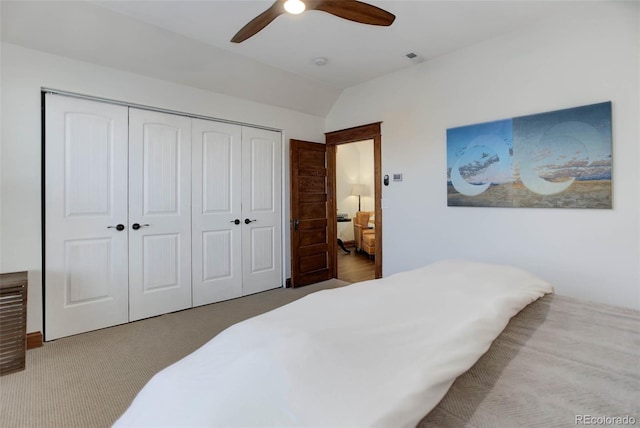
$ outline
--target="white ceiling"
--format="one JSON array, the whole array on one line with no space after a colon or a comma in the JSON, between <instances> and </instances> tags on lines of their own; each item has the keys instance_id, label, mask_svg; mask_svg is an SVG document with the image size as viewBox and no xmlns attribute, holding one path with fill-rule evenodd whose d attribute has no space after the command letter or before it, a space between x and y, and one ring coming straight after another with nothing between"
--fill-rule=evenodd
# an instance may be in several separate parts
<instances>
[{"instance_id":1,"label":"white ceiling","mask_svg":"<svg viewBox=\"0 0 640 428\"><path fill-rule=\"evenodd\" d=\"M244 25L271 5L272 1L227 0L83 1L44 1L2 0L2 40L23 46L251 100L325 117L343 89L416 64L404 56L412 51L426 61L459 49L533 24L551 15L566 12L575 2L555 1L455 1L405 0L367 1L396 15L396 20L391 27L374 27L350 22L319 11L308 11L298 16L282 15L255 36L240 44L229 43L230 38ZM329 63L318 67L312 62L315 57L326 57Z\"/></svg>"}]
</instances>

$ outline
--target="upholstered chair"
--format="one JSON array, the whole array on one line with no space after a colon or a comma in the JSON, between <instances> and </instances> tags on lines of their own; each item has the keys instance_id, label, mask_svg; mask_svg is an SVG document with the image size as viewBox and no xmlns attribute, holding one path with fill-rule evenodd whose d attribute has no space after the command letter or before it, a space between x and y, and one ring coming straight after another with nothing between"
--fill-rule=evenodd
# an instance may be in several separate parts
<instances>
[{"instance_id":1,"label":"upholstered chair","mask_svg":"<svg viewBox=\"0 0 640 428\"><path fill-rule=\"evenodd\" d=\"M375 236L375 230L371 229L363 232L362 243L362 250L370 256L372 257L375 256L376 243Z\"/></svg>"},{"instance_id":2,"label":"upholstered chair","mask_svg":"<svg viewBox=\"0 0 640 428\"><path fill-rule=\"evenodd\" d=\"M354 238L356 247L356 251L363 251L372 256L375 254L375 231L373 228L373 220L374 212L357 211L354 220Z\"/></svg>"}]
</instances>

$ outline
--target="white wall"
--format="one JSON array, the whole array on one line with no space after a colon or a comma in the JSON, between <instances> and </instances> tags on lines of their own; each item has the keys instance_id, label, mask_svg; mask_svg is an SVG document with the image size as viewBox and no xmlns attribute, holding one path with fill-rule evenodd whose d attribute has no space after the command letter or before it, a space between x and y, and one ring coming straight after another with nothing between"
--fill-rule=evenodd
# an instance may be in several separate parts
<instances>
[{"instance_id":1,"label":"white wall","mask_svg":"<svg viewBox=\"0 0 640 428\"><path fill-rule=\"evenodd\" d=\"M292 138L324 142L324 118L308 115L150 78L22 48L12 44L2 43L1 48L1 163L0 272L29 270L28 318L27 327L29 332L42 331L41 254L41 87L46 87L228 120L281 129L284 135L285 179L284 208L285 226L289 225L289 198L288 139ZM284 226L286 238L282 246L286 249L285 260L285 273L290 276L289 228Z\"/></svg>"},{"instance_id":2,"label":"white wall","mask_svg":"<svg viewBox=\"0 0 640 428\"><path fill-rule=\"evenodd\" d=\"M357 210L357 197L350 195L351 185L359 182L360 156L357 148L352 144L337 145L336 156L336 198L337 212L342 213L347 213L351 219ZM344 241L354 241L353 225L352 221L348 223L344 222L337 224L337 230L338 238Z\"/></svg>"},{"instance_id":3,"label":"white wall","mask_svg":"<svg viewBox=\"0 0 640 428\"><path fill-rule=\"evenodd\" d=\"M360 184L366 184L369 188L369 196L361 196L361 211L374 211L375 209L374 197L375 193L374 182L374 144L372 139L364 141L353 143L357 148L360 156L359 181Z\"/></svg>"},{"instance_id":4,"label":"white wall","mask_svg":"<svg viewBox=\"0 0 640 428\"><path fill-rule=\"evenodd\" d=\"M361 210L366 211L373 211L375 207L373 198L374 186L373 140L366 140L357 142L338 145L336 152L336 204L339 213L347 213L352 219L358 210L358 197L351 195L351 184L368 184L371 196L361 196ZM354 241L353 223L338 223L338 237L344 241Z\"/></svg>"},{"instance_id":5,"label":"white wall","mask_svg":"<svg viewBox=\"0 0 640 428\"><path fill-rule=\"evenodd\" d=\"M557 293L623 306L640 308L640 179L639 174L640 16L638 3L577 2L571 16L557 17L521 30L415 66L407 70L346 90L327 117L327 129L332 131L382 120L382 150L383 174L404 173L404 181L383 188L384 276L446 258L462 258L512 264L526 268L551 281ZM447 207L446 182L446 128L612 100L613 114L613 210L602 210Z\"/></svg>"}]
</instances>

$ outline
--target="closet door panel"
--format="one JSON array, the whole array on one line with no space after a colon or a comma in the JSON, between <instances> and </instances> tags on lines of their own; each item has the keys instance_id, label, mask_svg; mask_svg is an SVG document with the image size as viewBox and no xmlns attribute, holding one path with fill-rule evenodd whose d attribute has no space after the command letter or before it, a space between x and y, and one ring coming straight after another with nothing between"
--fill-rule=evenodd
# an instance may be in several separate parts
<instances>
[{"instance_id":1,"label":"closet door panel","mask_svg":"<svg viewBox=\"0 0 640 428\"><path fill-rule=\"evenodd\" d=\"M47 94L45 98L45 282L45 341L127 322L128 318L128 280L127 231L115 228L119 224L127 224L127 108L108 104L51 94Z\"/></svg>"},{"instance_id":2,"label":"closet door panel","mask_svg":"<svg viewBox=\"0 0 640 428\"><path fill-rule=\"evenodd\" d=\"M242 296L242 288L241 217L241 127L237 125L194 119L193 123L192 192L192 237L193 241L192 254L193 272L192 277L194 306L206 304Z\"/></svg>"},{"instance_id":3,"label":"closet door panel","mask_svg":"<svg viewBox=\"0 0 640 428\"><path fill-rule=\"evenodd\" d=\"M243 187L242 191L243 223L243 294L246 295L282 286L282 252L281 233L282 175L281 170L282 144L280 132L243 127L242 132L242 160Z\"/></svg>"},{"instance_id":4,"label":"closet door panel","mask_svg":"<svg viewBox=\"0 0 640 428\"><path fill-rule=\"evenodd\" d=\"M129 116L129 275L130 321L192 307L191 279L191 120L186 117L130 108Z\"/></svg>"}]
</instances>

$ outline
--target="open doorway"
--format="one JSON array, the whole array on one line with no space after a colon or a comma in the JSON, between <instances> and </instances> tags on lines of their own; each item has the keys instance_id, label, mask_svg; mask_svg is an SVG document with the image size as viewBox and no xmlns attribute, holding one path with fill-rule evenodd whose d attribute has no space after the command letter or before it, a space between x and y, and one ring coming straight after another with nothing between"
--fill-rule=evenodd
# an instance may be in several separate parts
<instances>
[{"instance_id":1,"label":"open doorway","mask_svg":"<svg viewBox=\"0 0 640 428\"><path fill-rule=\"evenodd\" d=\"M343 144L336 146L336 190L335 194L337 213L337 243L339 247L337 251L337 278L351 283L364 281L375 278L375 206L374 191L375 187L374 174L374 143L372 139Z\"/></svg>"},{"instance_id":2,"label":"open doorway","mask_svg":"<svg viewBox=\"0 0 640 428\"><path fill-rule=\"evenodd\" d=\"M353 246L358 248L358 255L363 255L368 266L372 260L374 269L373 278L382 278L382 222L381 199L382 190L381 171L381 122L367 125L326 133L327 159L327 183L328 231L330 245L330 255L333 277L342 278L338 258L349 254L338 246L340 242L349 241L353 232ZM369 190L364 186L351 187L355 185L367 185L359 180L366 181L371 172L359 171L356 175L349 172L337 172L337 154L340 147L367 141L371 144L373 153L368 155L373 161L372 181L369 185ZM358 211L362 213L365 209L369 214L367 219L361 219L358 223L363 224L369 234L367 248L369 252L363 252L365 244L357 241L356 229L353 222L358 222ZM349 219L352 211L357 214L349 221L338 221L338 213L347 214ZM338 185L339 174L349 177L344 185ZM359 199L360 205L359 209L350 207ZM355 252L345 245L347 251ZM338 235L340 231L345 240ZM348 261L354 261L359 259L353 258ZM368 191L370 196L364 195Z\"/></svg>"}]
</instances>

